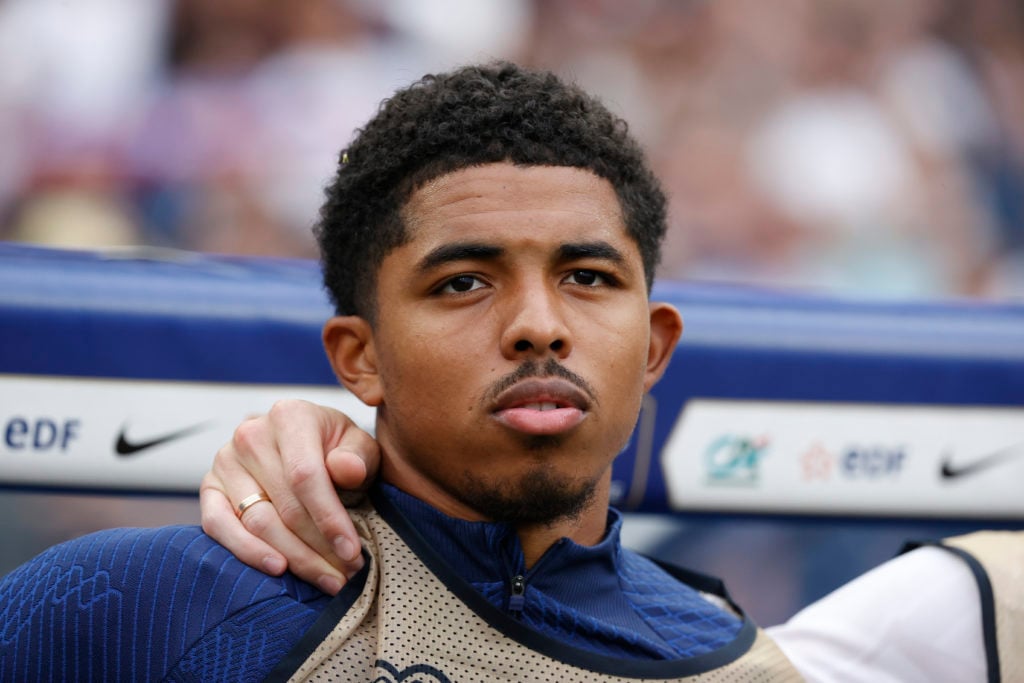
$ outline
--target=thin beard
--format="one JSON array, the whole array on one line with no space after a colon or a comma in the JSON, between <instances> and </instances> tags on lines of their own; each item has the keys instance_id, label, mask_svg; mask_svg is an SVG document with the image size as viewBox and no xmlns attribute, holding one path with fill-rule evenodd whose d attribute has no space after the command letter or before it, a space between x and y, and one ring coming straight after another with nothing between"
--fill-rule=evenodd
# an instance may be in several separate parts
<instances>
[{"instance_id":1,"label":"thin beard","mask_svg":"<svg viewBox=\"0 0 1024 683\"><path fill-rule=\"evenodd\" d=\"M514 483L503 482L499 485L490 484L468 472L464 473L464 480L458 491L451 492L465 503L490 519L515 525L524 524L541 524L550 526L563 519L578 519L588 504L592 502L596 491L598 480L587 482L580 488L576 490L557 480L546 469L532 470Z\"/></svg>"}]
</instances>

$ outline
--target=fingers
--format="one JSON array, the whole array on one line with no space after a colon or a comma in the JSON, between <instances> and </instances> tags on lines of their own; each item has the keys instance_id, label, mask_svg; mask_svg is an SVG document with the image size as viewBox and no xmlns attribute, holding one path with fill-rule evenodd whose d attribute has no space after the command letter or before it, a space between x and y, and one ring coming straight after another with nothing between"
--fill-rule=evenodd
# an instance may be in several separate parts
<instances>
[{"instance_id":1,"label":"fingers","mask_svg":"<svg viewBox=\"0 0 1024 683\"><path fill-rule=\"evenodd\" d=\"M338 556L346 559L350 557L349 553L358 552L357 539L355 530L338 494L365 490L376 477L380 459L378 446L374 439L337 411L324 412L324 418L334 420L335 427L341 431L336 438L326 445L332 446L326 453L325 463L334 495L328 495L320 491L300 496L316 526L324 536L330 540Z\"/></svg>"},{"instance_id":2,"label":"fingers","mask_svg":"<svg viewBox=\"0 0 1024 683\"><path fill-rule=\"evenodd\" d=\"M342 563L335 558L322 540L320 548L312 547L290 530L278 513L272 498L252 504L237 516L238 505L234 502L246 499L254 492L260 491L260 485L243 471L233 469L229 459L220 458L218 470L229 473L223 481L214 470L207 474L200 491L203 526L205 531L248 565L274 575L282 573L286 567L302 579L316 585L329 594L335 594L361 565L361 560L357 563Z\"/></svg>"},{"instance_id":3,"label":"fingers","mask_svg":"<svg viewBox=\"0 0 1024 683\"><path fill-rule=\"evenodd\" d=\"M324 592L332 595L337 593L347 581L347 576L355 572L345 567L335 566L325 558L325 554L330 554L329 549L311 547L289 529L283 521L271 501L250 506L241 516L240 521L247 531L276 548L288 559L288 568L300 578L319 587Z\"/></svg>"},{"instance_id":4,"label":"fingers","mask_svg":"<svg viewBox=\"0 0 1024 683\"><path fill-rule=\"evenodd\" d=\"M210 472L206 474L200 488L201 522L205 532L227 548L244 563L272 575L279 575L285 571L287 564L286 558L258 537L251 534L237 518L231 502L218 481Z\"/></svg>"},{"instance_id":5,"label":"fingers","mask_svg":"<svg viewBox=\"0 0 1024 683\"><path fill-rule=\"evenodd\" d=\"M335 415L327 413L325 417L336 419L339 416L345 418L347 424L341 432L336 443L327 453L327 468L335 485L339 488L346 491L364 490L376 479L380 464L380 453L378 444L374 437L361 429L339 412L333 411Z\"/></svg>"},{"instance_id":6,"label":"fingers","mask_svg":"<svg viewBox=\"0 0 1024 683\"><path fill-rule=\"evenodd\" d=\"M267 414L244 421L235 431L232 440L218 451L211 470L204 479L201 496L204 530L248 564L273 574L282 571L282 560L298 576L332 594L363 564L358 536L328 472L326 462L337 470L344 487L354 489L365 487L379 467L379 453L375 441L340 412L303 401L289 400L277 402ZM265 490L272 503L258 503L247 509L239 520L235 513L238 502L261 490Z\"/></svg>"},{"instance_id":7,"label":"fingers","mask_svg":"<svg viewBox=\"0 0 1024 683\"><path fill-rule=\"evenodd\" d=\"M244 421L237 429L232 440L218 451L211 471L204 477L200 500L204 530L248 565L277 575L287 567L305 581L316 584L329 593L337 592L355 568L336 558L328 545L319 535L311 521L305 522L306 534L313 544L308 543L289 527L278 512L277 505L296 507L296 503L283 484L284 476L279 459L267 454L276 450L265 416ZM266 491L272 503L258 503L247 509L239 520L237 513L237 503L261 489Z\"/></svg>"},{"instance_id":8,"label":"fingers","mask_svg":"<svg viewBox=\"0 0 1024 683\"><path fill-rule=\"evenodd\" d=\"M360 545L358 536L327 470L325 452L336 449L339 444L354 444L363 451L376 450L376 442L359 429L342 412L304 402L278 402L268 415L274 425L286 489L281 493L284 497L278 504L278 508L287 525L313 547L322 548L325 541L345 566L360 559ZM363 476L352 480L351 489L361 488L365 483L365 467ZM311 444L308 437L316 434L316 442Z\"/></svg>"}]
</instances>

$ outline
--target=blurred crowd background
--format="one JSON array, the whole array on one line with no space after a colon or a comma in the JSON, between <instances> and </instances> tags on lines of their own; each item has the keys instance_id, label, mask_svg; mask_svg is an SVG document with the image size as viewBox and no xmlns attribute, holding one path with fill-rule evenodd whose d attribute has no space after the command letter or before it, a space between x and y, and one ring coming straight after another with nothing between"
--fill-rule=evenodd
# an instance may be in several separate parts
<instances>
[{"instance_id":1,"label":"blurred crowd background","mask_svg":"<svg viewBox=\"0 0 1024 683\"><path fill-rule=\"evenodd\" d=\"M671 226L661 277L726 281L886 298L969 297L1024 300L1024 2L1018 0L265 0L0 0L0 239L86 248L123 245L290 257L316 256L310 229L341 149L387 95L423 75L465 62L504 58L555 71L599 95L631 124L671 197ZM903 537L931 535L913 528L845 525L810 519L781 530L770 522L703 519L689 522L663 519L630 522L652 554L725 576L740 599L763 624L781 621L796 608L894 553ZM50 544L100 527L199 521L196 501L2 493L0 515L12 522L1 537L0 575Z\"/></svg>"},{"instance_id":2,"label":"blurred crowd background","mask_svg":"<svg viewBox=\"0 0 1024 683\"><path fill-rule=\"evenodd\" d=\"M671 199L671 224L662 277L735 281L881 297L964 296L1024 299L1024 2L1006 0L313 0L0 0L0 239L70 246L143 245L240 254L314 257L310 228L340 150L386 95L424 74L468 61L505 58L556 71L603 97L645 145Z\"/></svg>"}]
</instances>

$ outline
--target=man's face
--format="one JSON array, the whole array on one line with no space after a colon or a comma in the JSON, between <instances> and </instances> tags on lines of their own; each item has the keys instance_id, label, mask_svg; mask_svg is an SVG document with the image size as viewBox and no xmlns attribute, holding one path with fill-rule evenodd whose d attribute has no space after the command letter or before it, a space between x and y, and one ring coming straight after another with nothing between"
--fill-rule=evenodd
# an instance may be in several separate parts
<instances>
[{"instance_id":1,"label":"man's face","mask_svg":"<svg viewBox=\"0 0 1024 683\"><path fill-rule=\"evenodd\" d=\"M513 522L544 522L581 513L595 498L605 507L611 462L624 445L637 419L642 395L659 377L679 335L678 313L664 305L649 305L641 256L635 242L626 233L619 203L611 184L585 170L561 167L519 167L503 163L468 168L437 178L414 193L402 212L410 239L385 257L377 278L377 318L359 355L359 382L339 370L344 382L366 401L379 406L377 436L384 451L383 477L452 514L473 519L500 519ZM330 322L324 337L338 370L338 346L331 343Z\"/></svg>"}]
</instances>

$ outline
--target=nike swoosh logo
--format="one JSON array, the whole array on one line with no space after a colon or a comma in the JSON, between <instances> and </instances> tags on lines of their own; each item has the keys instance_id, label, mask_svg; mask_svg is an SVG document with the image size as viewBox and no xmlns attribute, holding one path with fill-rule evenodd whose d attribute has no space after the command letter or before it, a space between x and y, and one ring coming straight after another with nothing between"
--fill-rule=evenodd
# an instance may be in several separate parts
<instances>
[{"instance_id":1,"label":"nike swoosh logo","mask_svg":"<svg viewBox=\"0 0 1024 683\"><path fill-rule=\"evenodd\" d=\"M954 479L973 474L1011 460L1024 454L1024 444L1016 444L988 454L960 466L953 465L949 454L944 456L941 468L941 475L943 479Z\"/></svg>"},{"instance_id":2,"label":"nike swoosh logo","mask_svg":"<svg viewBox=\"0 0 1024 683\"><path fill-rule=\"evenodd\" d=\"M131 441L126 437L127 425L123 426L119 432L115 446L115 452L120 456L131 456L154 447L192 435L210 426L211 422L203 422L172 432L168 433L143 441Z\"/></svg>"}]
</instances>

